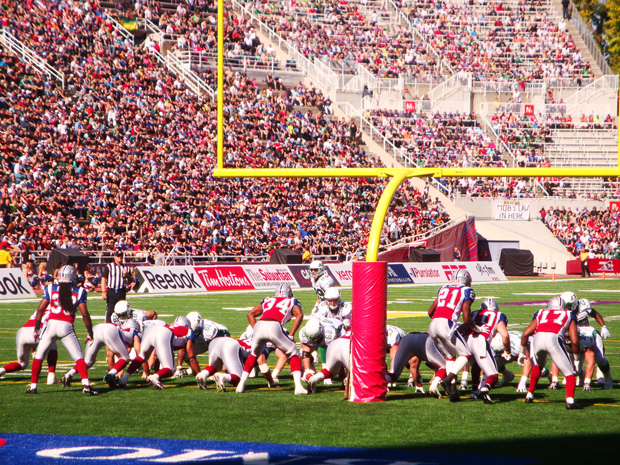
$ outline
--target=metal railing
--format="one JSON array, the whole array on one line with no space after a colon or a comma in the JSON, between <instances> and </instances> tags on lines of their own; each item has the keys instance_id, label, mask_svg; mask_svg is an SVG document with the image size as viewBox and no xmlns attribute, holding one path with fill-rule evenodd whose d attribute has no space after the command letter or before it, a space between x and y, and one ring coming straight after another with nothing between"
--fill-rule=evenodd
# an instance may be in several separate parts
<instances>
[{"instance_id":1,"label":"metal railing","mask_svg":"<svg viewBox=\"0 0 620 465\"><path fill-rule=\"evenodd\" d=\"M105 19L109 21L113 26L114 30L123 36L125 40L130 41L132 45L135 44L134 36L120 23L113 17L109 14L105 14Z\"/></svg>"},{"instance_id":2,"label":"metal railing","mask_svg":"<svg viewBox=\"0 0 620 465\"><path fill-rule=\"evenodd\" d=\"M9 52L19 56L30 64L32 64L35 69L51 78L59 81L63 89L65 88L65 74L50 65L33 50L26 46L9 32L6 28L0 31L0 41Z\"/></svg>"},{"instance_id":3,"label":"metal railing","mask_svg":"<svg viewBox=\"0 0 620 465\"><path fill-rule=\"evenodd\" d=\"M571 20L578 31L582 39L599 67L602 71L604 75L614 75L613 71L607 62L596 41L592 34L590 26L585 23L574 3L570 1Z\"/></svg>"}]
</instances>

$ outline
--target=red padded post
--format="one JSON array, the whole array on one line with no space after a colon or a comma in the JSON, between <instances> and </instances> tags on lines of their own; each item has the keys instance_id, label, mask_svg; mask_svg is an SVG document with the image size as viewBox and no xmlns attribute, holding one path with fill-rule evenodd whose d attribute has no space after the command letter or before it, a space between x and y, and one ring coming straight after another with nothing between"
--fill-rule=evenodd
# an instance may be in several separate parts
<instances>
[{"instance_id":1,"label":"red padded post","mask_svg":"<svg viewBox=\"0 0 620 465\"><path fill-rule=\"evenodd\" d=\"M351 374L352 378L350 400L354 402L374 402L386 400L387 386L385 376L387 372L386 361L386 331L387 309L387 262L353 262L352 315L351 359L352 365Z\"/></svg>"}]
</instances>

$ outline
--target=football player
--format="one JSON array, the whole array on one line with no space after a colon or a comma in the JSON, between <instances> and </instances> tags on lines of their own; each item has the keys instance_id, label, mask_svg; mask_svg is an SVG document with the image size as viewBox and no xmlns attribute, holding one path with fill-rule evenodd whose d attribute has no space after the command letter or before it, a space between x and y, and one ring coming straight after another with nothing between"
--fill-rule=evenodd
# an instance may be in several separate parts
<instances>
[{"instance_id":1,"label":"football player","mask_svg":"<svg viewBox=\"0 0 620 465\"><path fill-rule=\"evenodd\" d=\"M467 340L467 344L476 363L472 368L472 380L474 384L479 375L481 369L484 374L485 378L484 384L472 392L472 398L482 398L485 404L491 404L492 402L489 392L495 385L498 379L498 370L494 353L491 348L490 342L497 332L501 335L504 348L501 356L507 360L511 359L510 348L510 341L506 325L507 318L499 309L497 302L491 298L487 298L481 304L480 309L472 313L472 319L477 330L473 331L464 325L460 327L465 329L463 333Z\"/></svg>"},{"instance_id":2,"label":"football player","mask_svg":"<svg viewBox=\"0 0 620 465\"><path fill-rule=\"evenodd\" d=\"M498 372L503 375L498 387L503 387L509 383L515 378L515 374L506 368L507 363L517 362L520 349L522 333L518 331L508 331L510 342L510 359L506 358L505 354L505 345L502 334L496 333L491 342L491 347L495 353L495 357L498 368ZM529 350L526 346L526 353L527 357L523 360L522 374L516 392L527 393L527 382L531 369L531 364L529 360Z\"/></svg>"},{"instance_id":3,"label":"football player","mask_svg":"<svg viewBox=\"0 0 620 465\"><path fill-rule=\"evenodd\" d=\"M331 378L340 372L341 368L349 370L350 335L349 331L342 336L333 341L328 347L326 351L326 360L325 367L320 371L310 377L307 381L309 388L311 392L316 392L316 385L321 381Z\"/></svg>"},{"instance_id":4,"label":"football player","mask_svg":"<svg viewBox=\"0 0 620 465\"><path fill-rule=\"evenodd\" d=\"M278 285L274 296L266 298L248 313L248 320L254 331L251 353L246 361L240 381L236 389L236 393L243 393L245 389L245 384L253 367L267 342L272 342L275 347L280 349L285 353L289 360L291 372L295 383L295 395L307 394L307 390L301 385L301 361L294 340L294 336L303 321L304 316L301 308L301 304L293 295L292 289L288 283ZM289 335L284 332L284 326L294 315L295 319Z\"/></svg>"},{"instance_id":5,"label":"football player","mask_svg":"<svg viewBox=\"0 0 620 465\"><path fill-rule=\"evenodd\" d=\"M351 321L352 307L351 303L342 300L339 289L330 286L325 292L324 297L324 301L318 304L313 311L312 316L317 315L324 318L334 318L340 320L342 323L345 331L349 330L351 326Z\"/></svg>"},{"instance_id":6,"label":"football player","mask_svg":"<svg viewBox=\"0 0 620 465\"><path fill-rule=\"evenodd\" d=\"M35 318L38 313L35 311L30 318L17 332L16 336L17 358L17 362L12 362L0 368L0 378L6 373L11 373L27 369L29 364L30 353L36 351L37 345L34 339ZM55 340L50 347L47 357L48 371L47 384L52 385L57 382L55 373L58 354ZM43 314L41 322L44 332L45 326L50 315L50 308L48 307Z\"/></svg>"},{"instance_id":7,"label":"football player","mask_svg":"<svg viewBox=\"0 0 620 465\"><path fill-rule=\"evenodd\" d=\"M338 319L330 317L326 317L317 314L312 316L304 327L300 331L300 338L302 355L301 358L304 371L303 379L306 380L316 372L313 363L312 352L320 348L327 348L332 341L344 334L344 329L342 321Z\"/></svg>"},{"instance_id":8,"label":"football player","mask_svg":"<svg viewBox=\"0 0 620 465\"><path fill-rule=\"evenodd\" d=\"M322 261L315 260L310 264L309 269L311 277L312 286L317 296L317 300L313 309L312 312L314 312L319 303L325 301L325 292L335 284L333 280L328 274Z\"/></svg>"},{"instance_id":9,"label":"football player","mask_svg":"<svg viewBox=\"0 0 620 465\"><path fill-rule=\"evenodd\" d=\"M288 361L288 358L284 352L276 347L270 342L265 344L265 348L262 354L257 359L256 365L260 371L264 376L267 371L269 371L269 367L267 364L267 359L272 352L274 352L277 358L276 364L271 374L274 384L279 384L279 374ZM251 347L251 341L254 336L254 331L251 325L248 325L245 332L239 338L240 341L249 341ZM256 375L256 366L250 372L250 378L255 377ZM285 327L284 331L288 336L288 331Z\"/></svg>"},{"instance_id":10,"label":"football player","mask_svg":"<svg viewBox=\"0 0 620 465\"><path fill-rule=\"evenodd\" d=\"M96 395L97 391L91 388L88 378L87 367L83 357L81 346L75 333L74 325L75 315L78 310L82 316L87 332L87 342L93 340L93 331L91 319L87 306L87 294L83 287L76 286L77 272L73 266L65 265L58 270L58 284L53 283L46 286L35 317L34 334L34 342L39 344L33 360L31 378L31 383L26 393L31 394L37 394L37 384L43 359L54 346L55 341L60 340L72 359L76 362L76 366L82 380L83 392L89 395ZM41 326L43 315L48 307L50 307L49 321L41 334Z\"/></svg>"},{"instance_id":11,"label":"football player","mask_svg":"<svg viewBox=\"0 0 620 465\"><path fill-rule=\"evenodd\" d=\"M475 293L470 286L472 281L470 273L464 269L460 269L454 274L452 283L442 286L438 292L438 295L427 312L432 320L429 327L429 333L439 351L446 360L447 375L441 380L441 384L452 402L460 400L459 395L454 382L458 374L469 361L471 353L464 338L457 330L457 322L462 312L465 326L478 333L481 328L476 328L471 317L471 305L475 299Z\"/></svg>"},{"instance_id":12,"label":"football player","mask_svg":"<svg viewBox=\"0 0 620 465\"><path fill-rule=\"evenodd\" d=\"M386 376L386 381L391 384L396 382L405 366L409 363L413 380L416 387L416 392L424 393L421 377L418 369L421 361L426 362L436 371L428 391L440 399L441 397L438 387L440 381L446 374L446 360L439 352L432 339L428 333L413 332L404 336L399 342L397 351L391 362L390 372Z\"/></svg>"},{"instance_id":13,"label":"football player","mask_svg":"<svg viewBox=\"0 0 620 465\"><path fill-rule=\"evenodd\" d=\"M199 312L194 311L187 314L186 318L190 321L190 329L195 333L194 348L194 354L199 355L208 351L210 346L210 342L217 337L223 337L230 336L230 333L226 327L211 320L203 319ZM181 363L177 365L173 378L181 378L186 374L191 375L193 373L190 367L184 373ZM186 357L183 358L184 352L179 351L179 362L188 361Z\"/></svg>"},{"instance_id":14,"label":"football player","mask_svg":"<svg viewBox=\"0 0 620 465\"><path fill-rule=\"evenodd\" d=\"M525 358L525 349L529 336L533 335L530 350L531 361L533 366L530 377L530 385L524 402L532 404L534 397L534 391L548 355L566 378L566 409L579 409L584 408L574 401L575 383L575 373L573 363L565 349L562 341L567 331L570 339L573 353L577 357L579 353L579 343L575 315L565 308L565 303L560 296L551 298L546 308L536 312L532 321L523 333L521 341L521 349L518 360Z\"/></svg>"},{"instance_id":15,"label":"football player","mask_svg":"<svg viewBox=\"0 0 620 465\"><path fill-rule=\"evenodd\" d=\"M143 335L140 353L131 363L127 371L122 377L119 384L125 387L130 375L136 371L142 362L148 358L155 349L161 368L155 373L146 378L148 384L152 384L155 389L164 390L161 379L172 376L175 367L173 351L181 349L187 354L190 366L195 373L199 373L200 369L194 353L194 345L195 335L191 329L189 320L185 316L180 316L175 319L175 324L162 326L158 325L148 326Z\"/></svg>"},{"instance_id":16,"label":"football player","mask_svg":"<svg viewBox=\"0 0 620 465\"><path fill-rule=\"evenodd\" d=\"M584 359L587 363L584 376L583 385L583 391L592 391L591 384L591 379L594 372L594 367L597 366L603 374L604 378L604 389L613 389L613 380L611 376L610 365L606 358L602 338L598 331L594 328L590 326L578 326L578 332L580 351L578 373L581 373Z\"/></svg>"},{"instance_id":17,"label":"football player","mask_svg":"<svg viewBox=\"0 0 620 465\"><path fill-rule=\"evenodd\" d=\"M140 353L140 343L141 339L140 328L137 322L131 319L127 319L122 326L112 323L103 323L96 325L93 329L93 340L87 344L85 354L85 361L88 368L90 368L94 365L98 353L101 348L105 346L113 353L117 360L111 370L102 378L111 389L117 387L117 381L116 376L118 372L122 371L130 360L129 349L134 349L136 354ZM65 374L61 380L63 387L70 387L72 378L77 373L77 367L74 366L70 371Z\"/></svg>"},{"instance_id":18,"label":"football player","mask_svg":"<svg viewBox=\"0 0 620 465\"><path fill-rule=\"evenodd\" d=\"M236 387L240 381L245 362L251 353L251 339L245 339L241 338L237 340L227 336L212 338L209 348L209 364L196 377L197 384L200 389L206 389L206 380L211 376L215 377L214 378L218 392L224 392L226 383ZM268 387L275 387L276 385L268 368L265 372L261 370L268 383ZM225 368L226 373L219 372Z\"/></svg>"}]
</instances>

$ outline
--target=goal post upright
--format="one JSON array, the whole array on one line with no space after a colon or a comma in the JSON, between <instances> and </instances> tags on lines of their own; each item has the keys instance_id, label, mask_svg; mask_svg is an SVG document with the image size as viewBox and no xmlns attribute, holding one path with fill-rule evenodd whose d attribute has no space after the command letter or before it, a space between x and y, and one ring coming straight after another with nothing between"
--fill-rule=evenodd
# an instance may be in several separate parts
<instances>
[{"instance_id":1,"label":"goal post upright","mask_svg":"<svg viewBox=\"0 0 620 465\"><path fill-rule=\"evenodd\" d=\"M384 189L377 205L368 240L366 262L353 263L353 303L356 317L352 319L353 333L351 343L351 367L349 379L349 400L356 402L372 402L386 400L385 328L387 317L387 263L377 261L380 241L384 221L392 199L399 186L409 178L418 177L453 178L469 177L526 178L581 177L620 177L620 137L619 133L618 162L617 167L559 168L445 168L441 167L419 168L224 168L224 13L223 0L219 1L217 11L217 139L216 168L212 171L215 178L391 178Z\"/></svg>"}]
</instances>

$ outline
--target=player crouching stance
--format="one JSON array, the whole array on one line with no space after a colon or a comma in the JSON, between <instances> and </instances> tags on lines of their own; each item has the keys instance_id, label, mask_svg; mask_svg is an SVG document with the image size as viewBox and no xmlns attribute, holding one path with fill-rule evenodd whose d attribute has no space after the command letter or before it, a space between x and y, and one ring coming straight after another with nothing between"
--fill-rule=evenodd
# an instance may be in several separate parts
<instances>
[{"instance_id":1,"label":"player crouching stance","mask_svg":"<svg viewBox=\"0 0 620 465\"><path fill-rule=\"evenodd\" d=\"M519 356L520 360L525 357L525 349L529 336L534 334L530 345L530 353L533 366L530 377L530 385L526 396L525 403L533 403L535 389L548 354L565 377L566 381L566 409L582 409L583 407L574 401L574 394L576 385L575 374L572 361L563 344L564 335L567 330L571 342L573 355L578 359L579 351L579 345L576 321L574 314L570 311L565 309L565 304L561 297L554 297L548 301L547 309L542 309L535 313L533 320L523 333L521 341L521 352Z\"/></svg>"},{"instance_id":2,"label":"player crouching stance","mask_svg":"<svg viewBox=\"0 0 620 465\"><path fill-rule=\"evenodd\" d=\"M343 366L348 372L349 368L350 338L350 331L344 335L332 341L327 348L325 368L310 377L307 381L309 388L311 392L316 392L316 385L320 382L329 379L338 374Z\"/></svg>"},{"instance_id":3,"label":"player crouching stance","mask_svg":"<svg viewBox=\"0 0 620 465\"><path fill-rule=\"evenodd\" d=\"M275 296L266 298L248 313L247 318L254 331L251 352L246 361L240 381L236 389L236 393L243 393L249 374L266 343L272 342L275 347L283 351L289 359L290 368L295 384L295 395L307 394L307 390L301 385L301 362L294 340L294 335L300 326L304 317L299 301L293 297L293 293L289 284L285 283L279 285L275 292ZM284 326L293 316L295 317L289 336L284 331ZM257 322L256 317L261 317Z\"/></svg>"},{"instance_id":4,"label":"player crouching stance","mask_svg":"<svg viewBox=\"0 0 620 465\"><path fill-rule=\"evenodd\" d=\"M172 376L175 365L173 350L180 350L179 357L181 361L186 352L190 366L194 372L199 373L200 369L194 354L193 343L195 336L191 329L189 320L185 316L180 316L175 319L175 324L162 326L158 325L149 326L144 332L142 340L140 353L131 363L119 383L122 387L126 386L128 379L151 354L155 350L160 363L160 369L154 374L147 377L147 383L152 385L156 390L164 390L161 379Z\"/></svg>"},{"instance_id":5,"label":"player crouching stance","mask_svg":"<svg viewBox=\"0 0 620 465\"><path fill-rule=\"evenodd\" d=\"M77 310L81 313L88 334L87 342L93 339L93 332L92 325L86 302L87 298L86 291L81 287L74 286L77 281L77 273L74 267L67 265L58 270L58 284L50 284L46 287L35 318L34 334L35 342L39 342L32 366L31 383L26 394L37 394L37 382L41 369L42 361L55 342L60 339L63 345L76 364L77 370L82 378L83 390L85 394L94 395L99 394L90 385L87 372L87 367L83 357L82 350L74 329L74 321ZM47 325L42 334L40 333L42 317L49 305L50 315Z\"/></svg>"}]
</instances>

